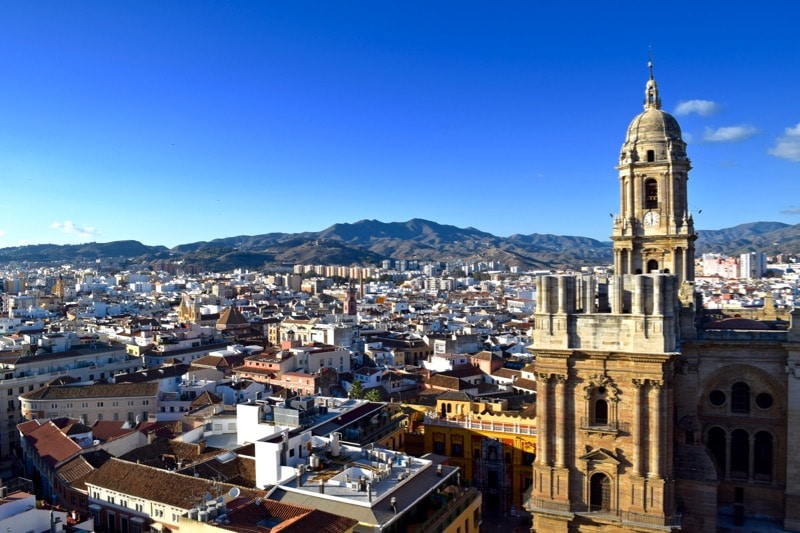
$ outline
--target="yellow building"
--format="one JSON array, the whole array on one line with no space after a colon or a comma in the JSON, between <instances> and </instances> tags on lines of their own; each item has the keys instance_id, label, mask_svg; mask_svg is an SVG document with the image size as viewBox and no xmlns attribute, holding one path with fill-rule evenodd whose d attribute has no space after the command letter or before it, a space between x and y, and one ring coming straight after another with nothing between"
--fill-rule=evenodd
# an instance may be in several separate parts
<instances>
[{"instance_id":1,"label":"yellow building","mask_svg":"<svg viewBox=\"0 0 800 533\"><path fill-rule=\"evenodd\" d=\"M463 473L466 483L479 489L488 508L502 509L507 512L513 508L520 509L523 503L523 494L532 484L532 468L536 451L536 428L535 411L532 406L518 411L509 411L507 399L474 400L464 393L456 392L446 392L437 397L436 411L426 414L424 421L424 451L448 456L450 465L459 467Z\"/></svg>"}]
</instances>

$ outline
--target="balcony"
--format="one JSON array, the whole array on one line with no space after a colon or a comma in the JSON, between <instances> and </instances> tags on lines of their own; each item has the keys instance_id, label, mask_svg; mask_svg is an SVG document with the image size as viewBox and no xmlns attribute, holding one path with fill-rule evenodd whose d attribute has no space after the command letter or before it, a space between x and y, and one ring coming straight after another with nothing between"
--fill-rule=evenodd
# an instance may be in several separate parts
<instances>
[{"instance_id":1,"label":"balcony","mask_svg":"<svg viewBox=\"0 0 800 533\"><path fill-rule=\"evenodd\" d=\"M625 421L613 420L599 421L586 417L582 417L580 421L580 430L588 432L604 434L610 434L615 435L622 432L629 433L630 429L630 423Z\"/></svg>"},{"instance_id":2,"label":"balcony","mask_svg":"<svg viewBox=\"0 0 800 533\"><path fill-rule=\"evenodd\" d=\"M426 415L424 419L424 425L459 427L466 429L523 435L537 435L537 428L533 420L524 422L500 422L492 420L483 420L469 416L449 417L443 418L436 416Z\"/></svg>"},{"instance_id":3,"label":"balcony","mask_svg":"<svg viewBox=\"0 0 800 533\"><path fill-rule=\"evenodd\" d=\"M619 523L629 527L649 529L662 529L667 532L681 527L682 517L680 513L669 515L650 514L608 509L596 509L582 502L564 502L530 497L530 489L525 493L527 505L524 507L531 513L568 515L573 514L578 514L586 518L602 523L610 524Z\"/></svg>"}]
</instances>

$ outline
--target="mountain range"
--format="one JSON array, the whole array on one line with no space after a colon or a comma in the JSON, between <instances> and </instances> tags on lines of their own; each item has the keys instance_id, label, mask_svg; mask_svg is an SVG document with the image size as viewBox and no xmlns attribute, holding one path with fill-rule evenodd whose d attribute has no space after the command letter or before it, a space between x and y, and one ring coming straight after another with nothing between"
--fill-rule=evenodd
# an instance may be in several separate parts
<instances>
[{"instance_id":1,"label":"mountain range","mask_svg":"<svg viewBox=\"0 0 800 533\"><path fill-rule=\"evenodd\" d=\"M547 269L612 263L612 241L601 241L584 237L543 234L515 235L499 237L472 227L462 228L421 219L413 219L406 222L384 222L372 220L335 224L319 232L279 233L230 237L178 245L172 248L161 246L148 246L134 240L72 245L45 244L0 248L0 263L37 263L93 261L97 259L114 259L121 263L148 263L179 260L205 270L222 272L236 268L265 269L279 265L306 264L349 265L379 265L383 259L400 259L426 261L498 261L505 265L516 265L528 269ZM800 226L774 222L754 222L719 230L699 230L696 245L697 254L711 252L734 255L746 252L795 252L800 250Z\"/></svg>"}]
</instances>

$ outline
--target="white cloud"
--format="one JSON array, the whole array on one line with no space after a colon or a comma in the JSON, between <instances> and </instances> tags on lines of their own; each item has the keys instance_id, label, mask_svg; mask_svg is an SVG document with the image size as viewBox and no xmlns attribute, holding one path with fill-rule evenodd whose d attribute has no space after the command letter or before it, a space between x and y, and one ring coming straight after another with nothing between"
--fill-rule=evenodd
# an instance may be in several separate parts
<instances>
[{"instance_id":1,"label":"white cloud","mask_svg":"<svg viewBox=\"0 0 800 533\"><path fill-rule=\"evenodd\" d=\"M53 222L51 225L52 228L57 229L64 233L74 234L86 238L95 238L98 234L97 229L93 227L76 225L71 221L66 221L62 222Z\"/></svg>"},{"instance_id":2,"label":"white cloud","mask_svg":"<svg viewBox=\"0 0 800 533\"><path fill-rule=\"evenodd\" d=\"M4 230L0 230L0 238L5 237L7 234Z\"/></svg>"},{"instance_id":3,"label":"white cloud","mask_svg":"<svg viewBox=\"0 0 800 533\"><path fill-rule=\"evenodd\" d=\"M715 102L708 100L696 99L692 100L679 102L674 112L677 115L688 115L694 113L703 116L709 116L714 114L720 110L720 105Z\"/></svg>"},{"instance_id":4,"label":"white cloud","mask_svg":"<svg viewBox=\"0 0 800 533\"><path fill-rule=\"evenodd\" d=\"M710 128L706 128L703 140L706 142L718 142L722 143L727 142L738 142L753 136L757 133L757 129L751 126L744 125L740 126L735 126L723 127L715 129Z\"/></svg>"},{"instance_id":5,"label":"white cloud","mask_svg":"<svg viewBox=\"0 0 800 533\"><path fill-rule=\"evenodd\" d=\"M786 127L784 136L778 138L774 147L769 149L768 153L774 156L796 162L800 162L800 122L796 126L787 128Z\"/></svg>"}]
</instances>

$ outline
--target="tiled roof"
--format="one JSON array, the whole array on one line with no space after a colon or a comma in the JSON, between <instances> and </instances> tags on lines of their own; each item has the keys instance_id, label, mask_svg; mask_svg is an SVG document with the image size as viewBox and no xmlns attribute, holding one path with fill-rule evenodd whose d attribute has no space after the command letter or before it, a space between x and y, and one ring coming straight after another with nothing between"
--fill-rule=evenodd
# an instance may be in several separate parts
<instances>
[{"instance_id":1,"label":"tiled roof","mask_svg":"<svg viewBox=\"0 0 800 533\"><path fill-rule=\"evenodd\" d=\"M455 390L461 390L474 388L474 386L467 383L456 377L441 374L437 374L430 377L426 382L428 386L436 388Z\"/></svg>"},{"instance_id":2,"label":"tiled roof","mask_svg":"<svg viewBox=\"0 0 800 533\"><path fill-rule=\"evenodd\" d=\"M224 453L195 464L178 472L188 475L197 475L202 478L222 481L238 485L251 487L256 486L256 476L255 459L252 457L245 457L237 455L230 459L231 454Z\"/></svg>"},{"instance_id":3,"label":"tiled roof","mask_svg":"<svg viewBox=\"0 0 800 533\"><path fill-rule=\"evenodd\" d=\"M211 405L216 405L221 404L223 400L218 396L208 391L203 391L191 404L191 409L196 409L200 407Z\"/></svg>"},{"instance_id":4,"label":"tiled roof","mask_svg":"<svg viewBox=\"0 0 800 533\"><path fill-rule=\"evenodd\" d=\"M468 402L471 401L471 397L467 393L455 391L451 391L447 390L438 395L437 400L454 401L464 401Z\"/></svg>"},{"instance_id":5,"label":"tiled roof","mask_svg":"<svg viewBox=\"0 0 800 533\"><path fill-rule=\"evenodd\" d=\"M443 375L461 378L474 377L486 375L484 371L477 367L473 367L472 365L461 365L456 367L451 370L440 372L440 375Z\"/></svg>"},{"instance_id":6,"label":"tiled roof","mask_svg":"<svg viewBox=\"0 0 800 533\"><path fill-rule=\"evenodd\" d=\"M102 421L98 420L93 424L92 429L93 437L98 440L105 442L128 434L137 431L135 428L131 427L131 424L125 421Z\"/></svg>"},{"instance_id":7,"label":"tiled roof","mask_svg":"<svg viewBox=\"0 0 800 533\"><path fill-rule=\"evenodd\" d=\"M530 391L537 391L537 383L536 381L524 378L521 378L516 380L513 384L514 387Z\"/></svg>"},{"instance_id":8,"label":"tiled roof","mask_svg":"<svg viewBox=\"0 0 800 533\"><path fill-rule=\"evenodd\" d=\"M182 509L188 510L197 505L198 495L223 493L227 493L233 485L167 471L113 458L86 478L86 484L100 487L123 494L146 499ZM241 497L246 498L263 497L265 493L239 486Z\"/></svg>"},{"instance_id":9,"label":"tiled roof","mask_svg":"<svg viewBox=\"0 0 800 533\"><path fill-rule=\"evenodd\" d=\"M104 450L100 449L79 455L68 461L58 468L56 472L61 479L66 483L79 490L86 491L85 478L95 470L107 462L112 456Z\"/></svg>"},{"instance_id":10,"label":"tiled roof","mask_svg":"<svg viewBox=\"0 0 800 533\"><path fill-rule=\"evenodd\" d=\"M236 306L231 306L222 312L218 321L218 325L232 326L249 325L248 321L242 314Z\"/></svg>"},{"instance_id":11,"label":"tiled roof","mask_svg":"<svg viewBox=\"0 0 800 533\"><path fill-rule=\"evenodd\" d=\"M39 420L31 420L18 424L17 427L18 430L23 437L32 431L38 428L41 424Z\"/></svg>"},{"instance_id":12,"label":"tiled roof","mask_svg":"<svg viewBox=\"0 0 800 533\"><path fill-rule=\"evenodd\" d=\"M81 451L81 447L66 435L54 424L48 421L32 431L25 436L25 440L29 449L33 449L46 464L52 467L68 459Z\"/></svg>"},{"instance_id":13,"label":"tiled roof","mask_svg":"<svg viewBox=\"0 0 800 533\"><path fill-rule=\"evenodd\" d=\"M146 396L155 396L158 392L158 383L98 383L89 385L70 385L45 387L20 395L26 400L54 400L88 398L100 398Z\"/></svg>"},{"instance_id":14,"label":"tiled roof","mask_svg":"<svg viewBox=\"0 0 800 533\"><path fill-rule=\"evenodd\" d=\"M230 522L225 524L224 529L239 532L260 532L301 533L312 531L316 533L345 533L358 524L357 520L306 507L278 502L266 499L264 500L254 500L240 507L229 511L227 517ZM276 524L273 526L258 526L259 523L265 523Z\"/></svg>"},{"instance_id":15,"label":"tiled roof","mask_svg":"<svg viewBox=\"0 0 800 533\"><path fill-rule=\"evenodd\" d=\"M121 459L161 468L176 468L179 463L187 465L213 457L223 452L224 450L212 447L206 448L204 441L198 444L188 443L168 438L157 437L152 443L142 446L120 456Z\"/></svg>"},{"instance_id":16,"label":"tiled roof","mask_svg":"<svg viewBox=\"0 0 800 533\"><path fill-rule=\"evenodd\" d=\"M510 379L519 378L521 375L521 371L507 368L499 368L492 373L492 376L498 377L506 379Z\"/></svg>"}]
</instances>

